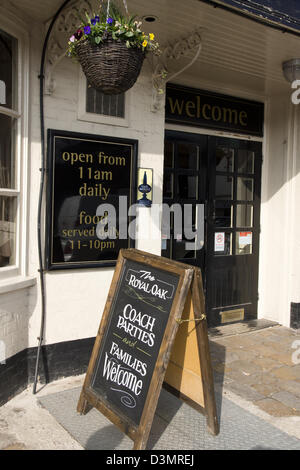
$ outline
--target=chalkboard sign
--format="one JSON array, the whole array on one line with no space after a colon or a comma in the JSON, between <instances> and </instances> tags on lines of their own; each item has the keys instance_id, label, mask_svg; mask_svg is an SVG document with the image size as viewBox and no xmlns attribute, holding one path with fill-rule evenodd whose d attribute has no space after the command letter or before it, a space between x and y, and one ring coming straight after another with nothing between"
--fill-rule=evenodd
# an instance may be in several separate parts
<instances>
[{"instance_id":1,"label":"chalkboard sign","mask_svg":"<svg viewBox=\"0 0 300 470\"><path fill-rule=\"evenodd\" d=\"M121 250L94 348L78 406L78 412L85 413L91 405L97 408L134 440L134 449L141 449L145 447L150 430L156 406L171 350L183 309L185 301L193 276L193 268L170 260L136 250Z\"/></svg>"},{"instance_id":2,"label":"chalkboard sign","mask_svg":"<svg viewBox=\"0 0 300 470\"><path fill-rule=\"evenodd\" d=\"M120 249L132 247L134 242L128 235L128 226L130 222L128 215L128 208L136 201L137 147L137 141L133 140L107 137L53 130L48 130L48 171L47 198L46 263L48 269L82 268L115 265Z\"/></svg>"}]
</instances>

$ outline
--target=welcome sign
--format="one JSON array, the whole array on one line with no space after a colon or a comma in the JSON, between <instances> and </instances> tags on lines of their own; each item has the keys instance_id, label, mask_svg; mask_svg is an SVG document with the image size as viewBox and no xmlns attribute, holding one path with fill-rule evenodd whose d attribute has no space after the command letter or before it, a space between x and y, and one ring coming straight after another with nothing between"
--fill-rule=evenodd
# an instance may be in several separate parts
<instances>
[{"instance_id":1,"label":"welcome sign","mask_svg":"<svg viewBox=\"0 0 300 470\"><path fill-rule=\"evenodd\" d=\"M196 89L169 84L166 90L166 122L219 130L234 132L263 137L264 106L263 103L256 102Z\"/></svg>"},{"instance_id":2,"label":"welcome sign","mask_svg":"<svg viewBox=\"0 0 300 470\"><path fill-rule=\"evenodd\" d=\"M153 268L141 266L142 265L128 259L122 270L115 302L110 314L109 325L99 356L92 382L90 386L117 410L125 415L137 425L139 425L156 362L169 317L170 312L178 284L179 275L163 272Z\"/></svg>"},{"instance_id":3,"label":"welcome sign","mask_svg":"<svg viewBox=\"0 0 300 470\"><path fill-rule=\"evenodd\" d=\"M146 446L162 384L167 370L168 379L165 386L182 399L194 404L198 410L205 414L208 428L212 434L217 434L219 429L216 409L206 321L204 311L204 297L200 269L134 249L120 250L114 275L77 407L78 413L85 414L93 407L102 413L134 441L134 450L141 450ZM193 383L196 393L190 398L190 382L187 368L179 368L181 362L186 363L190 353L196 363L200 363L199 373ZM192 347L186 345L185 330L181 324L187 325L189 321L193 322L192 328L198 339L195 344L192 333ZM171 370L169 360L176 336L176 355ZM192 315L191 321L180 317L185 314Z\"/></svg>"}]
</instances>

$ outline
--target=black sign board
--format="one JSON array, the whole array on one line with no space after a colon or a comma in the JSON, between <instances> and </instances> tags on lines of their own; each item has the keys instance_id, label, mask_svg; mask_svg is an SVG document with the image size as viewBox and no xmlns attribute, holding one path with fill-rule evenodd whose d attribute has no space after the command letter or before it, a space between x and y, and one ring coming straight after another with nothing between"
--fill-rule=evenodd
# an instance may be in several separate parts
<instances>
[{"instance_id":1,"label":"black sign board","mask_svg":"<svg viewBox=\"0 0 300 470\"><path fill-rule=\"evenodd\" d=\"M190 287L194 272L192 267L163 258L136 250L121 250L89 366L77 409L81 413L87 413L89 406L93 406L104 414L134 441L136 450L143 448L146 444L171 350L188 291Z\"/></svg>"},{"instance_id":2,"label":"black sign board","mask_svg":"<svg viewBox=\"0 0 300 470\"><path fill-rule=\"evenodd\" d=\"M134 246L128 234L128 225L131 220L128 216L128 207L135 202L136 194L136 184L137 140L132 140L99 136L53 130L48 130L48 159L47 226L46 256L48 269L58 269L109 266L115 265L120 249Z\"/></svg>"},{"instance_id":3,"label":"black sign board","mask_svg":"<svg viewBox=\"0 0 300 470\"><path fill-rule=\"evenodd\" d=\"M166 122L219 130L262 137L263 133L264 109L263 103L251 101L243 99L201 90L171 84L167 85L166 96Z\"/></svg>"},{"instance_id":4,"label":"black sign board","mask_svg":"<svg viewBox=\"0 0 300 470\"><path fill-rule=\"evenodd\" d=\"M143 265L127 259L123 266L114 300L108 321L109 325L97 361L97 366L90 386L117 410L131 420L134 424L139 425L153 373L178 284L179 276Z\"/></svg>"}]
</instances>

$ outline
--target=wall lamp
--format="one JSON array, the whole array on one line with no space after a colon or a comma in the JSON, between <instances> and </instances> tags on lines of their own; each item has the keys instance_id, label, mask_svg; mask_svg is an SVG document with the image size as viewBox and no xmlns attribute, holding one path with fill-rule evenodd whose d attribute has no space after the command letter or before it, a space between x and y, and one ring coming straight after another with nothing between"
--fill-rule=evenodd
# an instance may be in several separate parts
<instances>
[{"instance_id":1,"label":"wall lamp","mask_svg":"<svg viewBox=\"0 0 300 470\"><path fill-rule=\"evenodd\" d=\"M283 74L285 78L289 83L293 83L296 80L300 80L300 58L296 58L298 59L293 59L286 61L282 63L282 68Z\"/></svg>"}]
</instances>

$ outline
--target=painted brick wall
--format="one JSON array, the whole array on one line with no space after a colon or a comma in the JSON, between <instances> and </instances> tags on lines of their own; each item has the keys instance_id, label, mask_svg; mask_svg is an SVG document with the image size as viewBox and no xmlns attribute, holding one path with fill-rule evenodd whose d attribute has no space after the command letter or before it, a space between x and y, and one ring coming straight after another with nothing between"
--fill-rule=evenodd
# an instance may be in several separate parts
<instances>
[{"instance_id":1,"label":"painted brick wall","mask_svg":"<svg viewBox=\"0 0 300 470\"><path fill-rule=\"evenodd\" d=\"M22 289L15 292L0 295L0 362L27 348L28 344L28 325L29 321L28 306L28 289Z\"/></svg>"}]
</instances>

